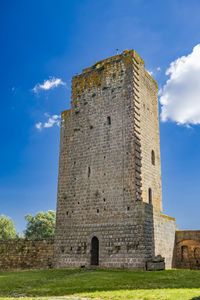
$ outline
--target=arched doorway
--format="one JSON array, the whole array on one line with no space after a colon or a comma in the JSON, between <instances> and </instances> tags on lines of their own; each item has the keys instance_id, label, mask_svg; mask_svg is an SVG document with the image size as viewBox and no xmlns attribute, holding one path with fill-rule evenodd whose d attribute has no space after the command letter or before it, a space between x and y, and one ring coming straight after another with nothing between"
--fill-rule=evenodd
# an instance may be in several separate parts
<instances>
[{"instance_id":1,"label":"arched doorway","mask_svg":"<svg viewBox=\"0 0 200 300\"><path fill-rule=\"evenodd\" d=\"M91 265L99 265L99 241L97 237L93 237L91 241Z\"/></svg>"}]
</instances>

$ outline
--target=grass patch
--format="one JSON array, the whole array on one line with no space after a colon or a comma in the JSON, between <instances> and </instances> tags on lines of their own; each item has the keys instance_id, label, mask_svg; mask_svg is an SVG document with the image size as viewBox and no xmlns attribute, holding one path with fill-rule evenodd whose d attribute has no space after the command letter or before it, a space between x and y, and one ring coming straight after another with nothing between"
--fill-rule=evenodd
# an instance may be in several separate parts
<instances>
[{"instance_id":1,"label":"grass patch","mask_svg":"<svg viewBox=\"0 0 200 300\"><path fill-rule=\"evenodd\" d=\"M48 299L58 297L69 299L116 299L182 299L200 299L200 271L178 270L169 270L157 272L130 271L126 270L75 270L63 269L61 270L18 271L8 272L0 272L0 297L7 298L20 297L26 297L23 299L29 299L33 297Z\"/></svg>"}]
</instances>

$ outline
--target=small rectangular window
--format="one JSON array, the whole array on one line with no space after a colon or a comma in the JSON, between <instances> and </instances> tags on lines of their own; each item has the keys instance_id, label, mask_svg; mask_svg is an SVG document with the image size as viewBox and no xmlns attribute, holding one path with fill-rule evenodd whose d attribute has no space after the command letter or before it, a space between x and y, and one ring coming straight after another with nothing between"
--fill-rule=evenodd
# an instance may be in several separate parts
<instances>
[{"instance_id":1,"label":"small rectangular window","mask_svg":"<svg viewBox=\"0 0 200 300\"><path fill-rule=\"evenodd\" d=\"M110 125L111 125L111 117L109 115L107 118L107 124Z\"/></svg>"}]
</instances>

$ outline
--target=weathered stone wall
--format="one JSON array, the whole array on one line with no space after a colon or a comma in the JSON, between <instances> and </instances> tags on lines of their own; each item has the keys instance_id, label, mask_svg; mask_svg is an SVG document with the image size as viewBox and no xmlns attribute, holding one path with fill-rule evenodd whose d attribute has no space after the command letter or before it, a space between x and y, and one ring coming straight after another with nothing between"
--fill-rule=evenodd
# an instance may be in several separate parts
<instances>
[{"instance_id":1,"label":"weathered stone wall","mask_svg":"<svg viewBox=\"0 0 200 300\"><path fill-rule=\"evenodd\" d=\"M200 231L196 230L186 230L184 231L176 231L176 245L174 261L174 267L180 269L194 269L199 270L200 268Z\"/></svg>"},{"instance_id":2,"label":"weathered stone wall","mask_svg":"<svg viewBox=\"0 0 200 300\"><path fill-rule=\"evenodd\" d=\"M162 203L161 180L161 172L160 149L159 122L158 99L158 91L156 82L152 78L145 70L144 66L140 72L140 121L141 143L141 148L142 158L141 162L142 186L142 197L143 201L147 202L151 201L153 205L157 210L162 211ZM155 157L154 164L152 161L152 150L154 153ZM151 188L152 200L149 199L149 190Z\"/></svg>"},{"instance_id":3,"label":"weathered stone wall","mask_svg":"<svg viewBox=\"0 0 200 300\"><path fill-rule=\"evenodd\" d=\"M11 239L13 240L0 240L0 270L4 270L27 269L43 269L52 267L53 259L53 245L54 241L53 239L37 240Z\"/></svg>"},{"instance_id":4,"label":"weathered stone wall","mask_svg":"<svg viewBox=\"0 0 200 300\"><path fill-rule=\"evenodd\" d=\"M56 226L55 243L55 267L78 267L91 264L91 240L95 235L99 241L99 264L103 267L122 267L144 269L146 263L154 254L153 206L160 211L162 207L158 116L157 85L151 77L145 70L144 62L134 50L127 50L123 53L99 62L89 68L83 70L82 74L72 77L72 88L71 109L62 113L61 118L61 129ZM152 163L151 156L152 149L155 154L155 163ZM150 187L152 192L152 201L149 201L148 192Z\"/></svg>"},{"instance_id":5,"label":"weathered stone wall","mask_svg":"<svg viewBox=\"0 0 200 300\"><path fill-rule=\"evenodd\" d=\"M65 231L58 243L55 243L55 251L57 255L55 259L55 266L58 268L68 267L79 268L82 266L88 267L91 263L91 240L94 235L99 239L99 266L103 268L125 268L146 270L146 261L152 258L154 246L153 243L153 227L152 208L150 205L140 202L135 205L134 209L134 219L130 218L129 222L125 224L109 223L96 224L92 225L87 224L70 226L67 226Z\"/></svg>"},{"instance_id":6,"label":"weathered stone wall","mask_svg":"<svg viewBox=\"0 0 200 300\"><path fill-rule=\"evenodd\" d=\"M166 269L171 269L173 265L173 261L175 248L175 237L176 225L175 218L174 218L164 215L159 211L155 209L154 210L154 233L155 251L155 255L160 255L165 258L165 265Z\"/></svg>"},{"instance_id":7,"label":"weathered stone wall","mask_svg":"<svg viewBox=\"0 0 200 300\"><path fill-rule=\"evenodd\" d=\"M62 218L69 224L70 222L103 223L109 219L110 222L126 218L128 209L130 215L136 196L136 189L135 180L136 167L135 162L138 161L137 169L140 170L140 149L135 156L134 112L133 89L133 65L128 61L134 58L129 55L120 56L119 54L113 61L108 59L85 71L80 75L73 77L72 84L72 99L71 110L62 113L61 136L59 177L58 184L58 196L57 221L61 223ZM138 193L140 193L140 177L138 174Z\"/></svg>"}]
</instances>

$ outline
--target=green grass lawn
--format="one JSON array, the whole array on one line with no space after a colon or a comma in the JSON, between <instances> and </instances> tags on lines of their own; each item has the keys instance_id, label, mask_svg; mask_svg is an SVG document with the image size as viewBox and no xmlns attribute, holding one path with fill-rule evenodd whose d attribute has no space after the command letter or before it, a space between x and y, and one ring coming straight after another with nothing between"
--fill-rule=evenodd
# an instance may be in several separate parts
<instances>
[{"instance_id":1,"label":"green grass lawn","mask_svg":"<svg viewBox=\"0 0 200 300\"><path fill-rule=\"evenodd\" d=\"M129 271L125 270L68 270L50 270L26 271L0 272L0 298L4 298L24 297L28 299L35 297L45 299L59 298L74 299L148 299L200 299L200 271L178 270L170 270L155 272Z\"/></svg>"}]
</instances>

